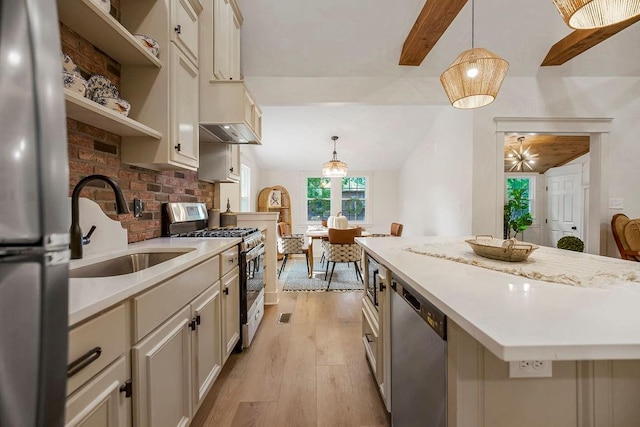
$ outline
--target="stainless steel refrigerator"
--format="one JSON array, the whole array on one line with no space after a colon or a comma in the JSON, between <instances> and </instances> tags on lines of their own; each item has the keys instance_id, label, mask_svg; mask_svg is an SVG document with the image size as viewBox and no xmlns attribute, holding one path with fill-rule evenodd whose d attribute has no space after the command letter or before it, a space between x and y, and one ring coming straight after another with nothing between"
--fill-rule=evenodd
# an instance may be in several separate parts
<instances>
[{"instance_id":1,"label":"stainless steel refrigerator","mask_svg":"<svg viewBox=\"0 0 640 427\"><path fill-rule=\"evenodd\" d=\"M68 232L70 224L69 187L65 116L62 87L60 43L56 4L55 0L0 0L0 290L0 427L63 426L66 384L68 305Z\"/></svg>"}]
</instances>

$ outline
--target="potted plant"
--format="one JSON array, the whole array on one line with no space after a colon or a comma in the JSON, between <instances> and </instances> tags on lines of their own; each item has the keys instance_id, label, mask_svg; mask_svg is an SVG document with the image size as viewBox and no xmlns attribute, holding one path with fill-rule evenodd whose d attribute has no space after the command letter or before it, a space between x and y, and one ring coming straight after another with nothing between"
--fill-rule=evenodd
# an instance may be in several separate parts
<instances>
[{"instance_id":1,"label":"potted plant","mask_svg":"<svg viewBox=\"0 0 640 427\"><path fill-rule=\"evenodd\" d=\"M529 212L528 189L526 188L510 188L508 195L508 200L504 207L504 238L506 239L511 238L511 231L515 232L513 237L517 238L518 233L523 233L533 222L533 218Z\"/></svg>"}]
</instances>

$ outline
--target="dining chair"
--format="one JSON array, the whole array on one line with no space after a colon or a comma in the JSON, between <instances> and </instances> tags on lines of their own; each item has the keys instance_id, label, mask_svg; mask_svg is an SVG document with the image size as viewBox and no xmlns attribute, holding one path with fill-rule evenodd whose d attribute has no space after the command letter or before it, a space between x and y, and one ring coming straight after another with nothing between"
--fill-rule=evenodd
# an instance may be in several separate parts
<instances>
[{"instance_id":1,"label":"dining chair","mask_svg":"<svg viewBox=\"0 0 640 427\"><path fill-rule=\"evenodd\" d=\"M288 258L290 254L304 254L306 258L307 271L310 275L309 266L309 254L308 245L303 234L291 234L287 223L281 222L277 224L277 242L278 252L284 255L278 274L278 278L279 278L286 265Z\"/></svg>"},{"instance_id":2,"label":"dining chair","mask_svg":"<svg viewBox=\"0 0 640 427\"><path fill-rule=\"evenodd\" d=\"M391 222L391 227L390 232L391 236L401 236L403 231L403 224L394 222L392 224Z\"/></svg>"},{"instance_id":3,"label":"dining chair","mask_svg":"<svg viewBox=\"0 0 640 427\"><path fill-rule=\"evenodd\" d=\"M634 261L640 261L640 219L630 219L625 215L620 213L613 215L611 222L612 231L615 242L622 259Z\"/></svg>"},{"instance_id":4,"label":"dining chair","mask_svg":"<svg viewBox=\"0 0 640 427\"><path fill-rule=\"evenodd\" d=\"M362 249L359 245L355 243L355 237L361 236L361 227L347 229L340 229L328 228L328 238L327 243L323 242L323 246L327 263L325 273L325 281L329 272L329 264L333 262L327 285L327 290L329 290L336 263L354 263L356 274L356 278L363 282L363 279L358 264L362 256Z\"/></svg>"}]
</instances>

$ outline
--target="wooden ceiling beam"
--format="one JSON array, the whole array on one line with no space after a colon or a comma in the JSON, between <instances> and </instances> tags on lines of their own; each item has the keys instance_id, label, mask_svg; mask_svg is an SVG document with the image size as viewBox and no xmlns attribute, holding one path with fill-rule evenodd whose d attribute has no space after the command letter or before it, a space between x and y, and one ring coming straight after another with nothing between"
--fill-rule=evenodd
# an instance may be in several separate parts
<instances>
[{"instance_id":1,"label":"wooden ceiling beam","mask_svg":"<svg viewBox=\"0 0 640 427\"><path fill-rule=\"evenodd\" d=\"M586 30L576 30L552 46L544 60L541 66L554 66L561 65L616 34L631 25L640 20L640 15L628 20L602 28Z\"/></svg>"},{"instance_id":2,"label":"wooden ceiling beam","mask_svg":"<svg viewBox=\"0 0 640 427\"><path fill-rule=\"evenodd\" d=\"M399 63L401 65L408 65L419 66L427 55L447 29L468 0L427 0L423 8L410 31L404 43Z\"/></svg>"}]
</instances>

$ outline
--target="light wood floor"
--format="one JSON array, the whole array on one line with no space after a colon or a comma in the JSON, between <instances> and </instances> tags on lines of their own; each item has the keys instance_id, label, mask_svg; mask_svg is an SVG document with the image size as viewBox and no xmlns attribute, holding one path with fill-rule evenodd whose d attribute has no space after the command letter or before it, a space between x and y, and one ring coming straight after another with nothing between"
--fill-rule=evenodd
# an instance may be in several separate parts
<instances>
[{"instance_id":1,"label":"light wood floor","mask_svg":"<svg viewBox=\"0 0 640 427\"><path fill-rule=\"evenodd\" d=\"M209 394L190 425L195 427L206 426L332 426L389 426L390 422L365 358L361 337L361 308L362 292L281 292L279 306L266 306L263 320L250 348L239 354L232 354ZM292 316L289 324L278 324L277 319L280 312L291 312Z\"/></svg>"}]
</instances>

